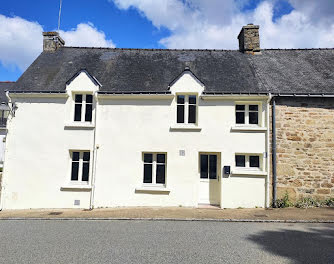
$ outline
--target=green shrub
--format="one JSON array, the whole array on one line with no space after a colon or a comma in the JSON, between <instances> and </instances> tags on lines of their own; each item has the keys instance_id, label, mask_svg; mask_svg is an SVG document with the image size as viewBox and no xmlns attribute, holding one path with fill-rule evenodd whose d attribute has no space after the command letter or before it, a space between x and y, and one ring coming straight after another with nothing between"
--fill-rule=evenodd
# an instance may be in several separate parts
<instances>
[{"instance_id":1,"label":"green shrub","mask_svg":"<svg viewBox=\"0 0 334 264\"><path fill-rule=\"evenodd\" d=\"M300 208L306 208L319 207L323 206L324 202L310 197L306 197L301 199L296 202L295 207Z\"/></svg>"},{"instance_id":2,"label":"green shrub","mask_svg":"<svg viewBox=\"0 0 334 264\"><path fill-rule=\"evenodd\" d=\"M293 206L293 203L289 200L289 196L287 192L286 192L283 198L281 199L277 199L276 202L276 207L279 208L284 208Z\"/></svg>"},{"instance_id":3,"label":"green shrub","mask_svg":"<svg viewBox=\"0 0 334 264\"><path fill-rule=\"evenodd\" d=\"M327 198L329 199L325 200L324 204L327 206L332 207L334 207L334 197L330 198Z\"/></svg>"}]
</instances>

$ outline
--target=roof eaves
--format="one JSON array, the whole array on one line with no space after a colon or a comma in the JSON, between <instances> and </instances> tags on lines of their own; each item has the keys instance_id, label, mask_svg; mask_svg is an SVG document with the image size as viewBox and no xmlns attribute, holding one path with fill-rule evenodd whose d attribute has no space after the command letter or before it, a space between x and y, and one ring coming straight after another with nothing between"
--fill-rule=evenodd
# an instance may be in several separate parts
<instances>
[{"instance_id":1,"label":"roof eaves","mask_svg":"<svg viewBox=\"0 0 334 264\"><path fill-rule=\"evenodd\" d=\"M137 91L118 92L106 91L98 91L98 94L104 94L121 95L142 95L159 94L171 94L171 92L169 91Z\"/></svg>"}]
</instances>

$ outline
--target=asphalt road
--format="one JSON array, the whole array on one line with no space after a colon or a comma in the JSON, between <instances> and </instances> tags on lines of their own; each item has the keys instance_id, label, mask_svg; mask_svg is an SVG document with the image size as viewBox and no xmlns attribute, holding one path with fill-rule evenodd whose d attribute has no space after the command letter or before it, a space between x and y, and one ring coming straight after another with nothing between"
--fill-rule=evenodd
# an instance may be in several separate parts
<instances>
[{"instance_id":1,"label":"asphalt road","mask_svg":"<svg viewBox=\"0 0 334 264\"><path fill-rule=\"evenodd\" d=\"M293 224L197 222L149 221L54 221L24 220L18 221L0 220L0 263L160 263L301 263L334 263L334 224Z\"/></svg>"}]
</instances>

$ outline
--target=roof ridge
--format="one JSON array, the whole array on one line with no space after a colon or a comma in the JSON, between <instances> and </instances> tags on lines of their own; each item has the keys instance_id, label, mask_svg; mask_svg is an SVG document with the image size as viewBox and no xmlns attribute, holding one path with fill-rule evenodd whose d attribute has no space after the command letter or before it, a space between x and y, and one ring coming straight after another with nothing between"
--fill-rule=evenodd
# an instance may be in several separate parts
<instances>
[{"instance_id":1,"label":"roof ridge","mask_svg":"<svg viewBox=\"0 0 334 264\"><path fill-rule=\"evenodd\" d=\"M85 49L102 49L115 50L119 50L142 51L225 51L230 52L234 51L238 51L240 50L224 49L168 49L150 48L152 49L144 48L119 48L101 47L86 47L68 46L64 46L60 48L66 48Z\"/></svg>"},{"instance_id":2,"label":"roof ridge","mask_svg":"<svg viewBox=\"0 0 334 264\"><path fill-rule=\"evenodd\" d=\"M240 51L237 49L173 49L153 48L121 48L101 47L89 47L69 46L64 46L60 48L65 48L86 49L100 49L115 50L119 50L140 51L212 51L227 52L231 52ZM265 49L261 49L261 51L273 51L284 50L288 51L293 50L293 51L304 50L334 50L334 48L263 48Z\"/></svg>"},{"instance_id":3,"label":"roof ridge","mask_svg":"<svg viewBox=\"0 0 334 264\"><path fill-rule=\"evenodd\" d=\"M0 83L15 83L15 81L0 81Z\"/></svg>"},{"instance_id":4,"label":"roof ridge","mask_svg":"<svg viewBox=\"0 0 334 264\"><path fill-rule=\"evenodd\" d=\"M273 51L278 50L283 50L281 51L288 50L334 50L334 48L269 48L267 49L260 49L262 50L266 50L264 51L269 50L267 51L275 50Z\"/></svg>"}]
</instances>

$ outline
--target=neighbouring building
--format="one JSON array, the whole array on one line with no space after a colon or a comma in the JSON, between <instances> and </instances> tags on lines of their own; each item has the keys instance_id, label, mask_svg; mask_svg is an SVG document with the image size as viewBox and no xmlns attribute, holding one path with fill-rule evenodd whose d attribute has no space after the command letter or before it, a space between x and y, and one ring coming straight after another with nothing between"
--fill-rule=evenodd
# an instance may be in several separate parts
<instances>
[{"instance_id":1,"label":"neighbouring building","mask_svg":"<svg viewBox=\"0 0 334 264\"><path fill-rule=\"evenodd\" d=\"M211 204L226 208L249 207L269 207L276 198L288 192L293 200L309 195L323 199L334 196L334 154L334 49L260 49L259 26L250 24L243 27L239 35L239 50L190 50L89 48L67 47L57 32L44 32L44 51L23 74L8 93L10 112L7 124L8 131L1 198L2 209L41 208L90 208L124 206L197 206L201 204Z\"/></svg>"},{"instance_id":2,"label":"neighbouring building","mask_svg":"<svg viewBox=\"0 0 334 264\"><path fill-rule=\"evenodd\" d=\"M7 119L9 111L8 103L8 99L6 95L6 91L10 91L15 85L15 83L14 82L4 81L0 81L0 167L2 170L3 166L5 150L5 144L7 131L6 127Z\"/></svg>"}]
</instances>

